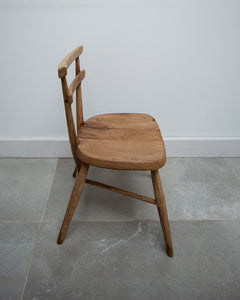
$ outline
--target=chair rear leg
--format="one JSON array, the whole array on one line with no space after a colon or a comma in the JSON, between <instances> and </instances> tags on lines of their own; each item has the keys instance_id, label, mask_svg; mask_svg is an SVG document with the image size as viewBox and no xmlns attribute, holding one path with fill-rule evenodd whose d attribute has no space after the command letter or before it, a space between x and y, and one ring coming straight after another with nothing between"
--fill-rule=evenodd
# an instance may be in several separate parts
<instances>
[{"instance_id":1,"label":"chair rear leg","mask_svg":"<svg viewBox=\"0 0 240 300\"><path fill-rule=\"evenodd\" d=\"M75 184L73 188L72 192L68 205L65 215L60 232L58 238L57 242L58 244L62 244L64 240L66 234L72 218L78 203L83 190L88 171L89 165L83 164L82 164L79 172L77 175Z\"/></svg>"},{"instance_id":2,"label":"chair rear leg","mask_svg":"<svg viewBox=\"0 0 240 300\"><path fill-rule=\"evenodd\" d=\"M153 185L154 190L155 198L157 205L159 215L164 238L166 246L166 248L168 256L172 257L173 256L173 252L171 236L166 205L165 198L161 182L160 177L158 170L153 170L155 171L151 171L151 173Z\"/></svg>"}]
</instances>

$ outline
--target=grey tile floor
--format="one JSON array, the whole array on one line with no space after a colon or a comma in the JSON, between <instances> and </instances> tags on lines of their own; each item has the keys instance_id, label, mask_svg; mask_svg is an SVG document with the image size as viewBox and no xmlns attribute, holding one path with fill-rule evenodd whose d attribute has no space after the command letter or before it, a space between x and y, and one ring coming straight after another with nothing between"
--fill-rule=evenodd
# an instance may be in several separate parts
<instances>
[{"instance_id":1,"label":"grey tile floor","mask_svg":"<svg viewBox=\"0 0 240 300\"><path fill-rule=\"evenodd\" d=\"M155 206L117 194L86 185L64 243L60 246L55 243L74 182L72 175L74 165L72 159L0 159L0 299L162 299L240 299L240 158L169 158L165 167L160 172L166 196L174 249L174 257L170 258L166 255L160 226ZM92 167L89 172L89 178L100 181L152 197L153 191L149 172L135 172L104 170Z\"/></svg>"}]
</instances>

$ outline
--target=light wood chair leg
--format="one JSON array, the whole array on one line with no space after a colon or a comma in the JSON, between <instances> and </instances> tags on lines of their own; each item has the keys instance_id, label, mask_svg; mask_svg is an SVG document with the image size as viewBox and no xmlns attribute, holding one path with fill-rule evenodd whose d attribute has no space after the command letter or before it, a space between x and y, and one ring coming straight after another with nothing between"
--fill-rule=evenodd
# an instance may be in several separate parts
<instances>
[{"instance_id":1,"label":"light wood chair leg","mask_svg":"<svg viewBox=\"0 0 240 300\"><path fill-rule=\"evenodd\" d=\"M160 177L158 170L153 170L155 171L151 171L151 173L153 185L154 190L155 198L157 205L159 215L164 238L166 246L166 248L168 256L172 257L173 256L173 252L171 236L166 205L165 198L161 182Z\"/></svg>"},{"instance_id":2,"label":"light wood chair leg","mask_svg":"<svg viewBox=\"0 0 240 300\"><path fill-rule=\"evenodd\" d=\"M67 231L74 213L78 203L83 190L88 171L89 166L90 165L82 164L79 172L77 175L75 184L73 188L66 212L62 225L58 238L57 242L58 244L62 244L64 240Z\"/></svg>"}]
</instances>

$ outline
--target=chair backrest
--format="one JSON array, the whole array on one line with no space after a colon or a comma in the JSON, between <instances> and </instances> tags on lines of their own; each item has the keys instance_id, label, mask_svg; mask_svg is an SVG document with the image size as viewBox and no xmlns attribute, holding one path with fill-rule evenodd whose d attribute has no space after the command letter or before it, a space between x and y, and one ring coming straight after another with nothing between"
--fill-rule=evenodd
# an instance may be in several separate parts
<instances>
[{"instance_id":1,"label":"chair backrest","mask_svg":"<svg viewBox=\"0 0 240 300\"><path fill-rule=\"evenodd\" d=\"M60 63L58 67L58 75L61 80L63 96L67 123L69 138L71 146L72 153L75 161L78 166L80 162L76 154L76 150L78 143L77 135L76 133L84 122L83 117L82 97L81 90L81 83L85 76L85 70L80 71L79 57L83 51L83 47L79 46L66 56ZM68 67L75 61L75 77L70 85L67 84L67 79L66 79ZM76 89L76 130L75 127L74 120L72 112L71 104L73 103L73 95Z\"/></svg>"}]
</instances>

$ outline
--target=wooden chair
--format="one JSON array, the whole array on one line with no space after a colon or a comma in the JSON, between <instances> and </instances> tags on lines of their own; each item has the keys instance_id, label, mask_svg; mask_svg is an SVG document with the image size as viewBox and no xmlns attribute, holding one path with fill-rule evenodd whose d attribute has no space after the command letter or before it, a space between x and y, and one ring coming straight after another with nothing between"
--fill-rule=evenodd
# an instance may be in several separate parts
<instances>
[{"instance_id":1,"label":"wooden chair","mask_svg":"<svg viewBox=\"0 0 240 300\"><path fill-rule=\"evenodd\" d=\"M97 115L84 122L83 113L81 89L81 83L85 76L85 70L80 71L79 56L83 51L83 47L81 46L74 50L61 61L58 68L58 74L61 79L63 95L69 138L72 152L76 165L73 175L76 179L57 242L58 244L62 244L85 184L86 183L125 195L156 205L158 210L167 252L168 256L173 256L171 236L164 194L158 170L165 164L166 158L164 143L158 126L154 118L147 114L127 113L120 113ZM89 165L107 169L151 171L155 199L150 198L88 179L87 176ZM75 59L75 71L76 75L72 83L68 86L66 78L68 67ZM71 105L73 102L73 95L76 90L76 130L75 128Z\"/></svg>"}]
</instances>

